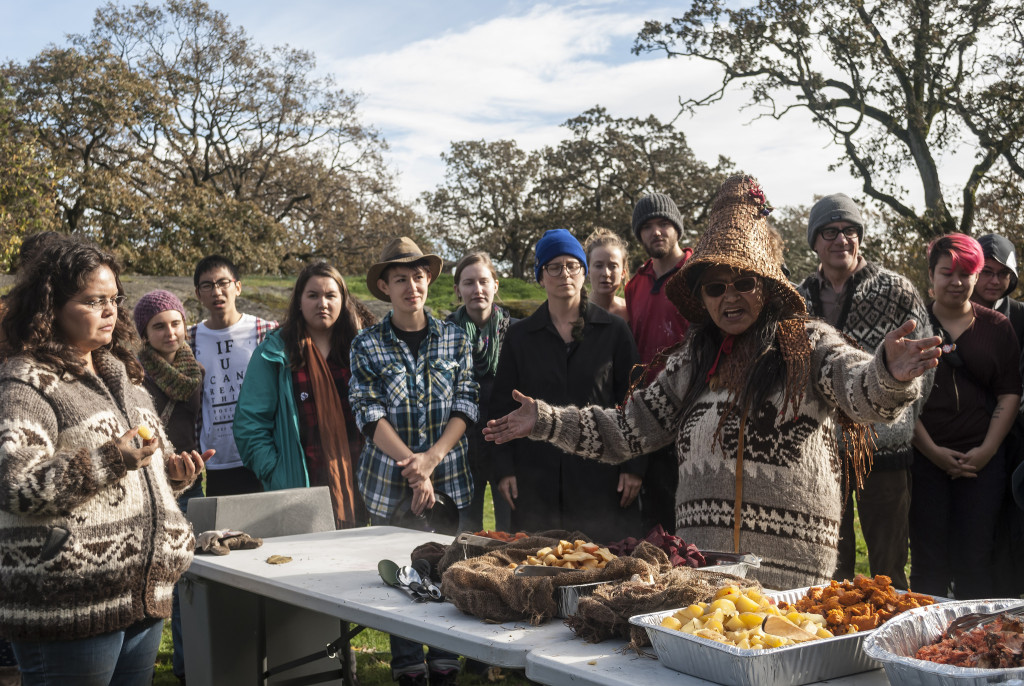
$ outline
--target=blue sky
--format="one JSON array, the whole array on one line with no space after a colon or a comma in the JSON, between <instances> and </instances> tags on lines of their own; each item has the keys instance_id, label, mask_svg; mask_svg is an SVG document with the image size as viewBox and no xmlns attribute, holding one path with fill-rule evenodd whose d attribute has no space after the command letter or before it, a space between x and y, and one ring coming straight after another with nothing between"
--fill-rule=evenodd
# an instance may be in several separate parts
<instances>
[{"instance_id":1,"label":"blue sky","mask_svg":"<svg viewBox=\"0 0 1024 686\"><path fill-rule=\"evenodd\" d=\"M711 66L653 55L632 56L630 47L645 18L666 20L681 12L682 4L641 0L583 0L545 3L522 0L382 0L368 1L276 0L214 0L210 3L266 46L286 44L315 53L319 71L333 74L342 88L362 92L361 119L380 130L391 145L387 162L399 173L400 185L408 200L434 187L444 179L440 156L453 140L513 138L527 150L556 143L566 136L559 124L599 103L617 117L656 115L665 122L677 115L679 95L702 95L712 90L720 77ZM753 113L741 111L745 94L733 91L719 104L677 121L698 157L710 162L725 154L741 169L758 177L775 205L811 204L813 196L842 191L856 197L861 185L845 173L826 170L841 151L800 112L778 121L752 121ZM87 33L99 1L0 0L0 57L24 62L50 43L62 44L67 33Z\"/></svg>"}]
</instances>

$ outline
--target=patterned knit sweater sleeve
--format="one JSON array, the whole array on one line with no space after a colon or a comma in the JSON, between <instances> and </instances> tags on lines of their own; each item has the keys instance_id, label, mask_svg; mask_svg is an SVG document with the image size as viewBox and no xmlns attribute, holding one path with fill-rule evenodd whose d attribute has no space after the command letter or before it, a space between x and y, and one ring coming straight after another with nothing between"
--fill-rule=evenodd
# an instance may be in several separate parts
<instances>
[{"instance_id":1,"label":"patterned knit sweater sleeve","mask_svg":"<svg viewBox=\"0 0 1024 686\"><path fill-rule=\"evenodd\" d=\"M669 357L665 367L650 385L634 392L622 407L606 408L597 406L556 408L538 399L538 420L530 438L549 442L567 452L613 464L617 464L672 444L675 439L689 377L689 348L685 347Z\"/></svg>"},{"instance_id":2,"label":"patterned knit sweater sleeve","mask_svg":"<svg viewBox=\"0 0 1024 686\"><path fill-rule=\"evenodd\" d=\"M654 382L644 389L635 391L623 408L584 407L554 407L538 399L538 420L529 438L549 442L568 452L609 463L618 463L672 443L676 434L689 378L689 348L685 346L670 358L665 368ZM921 381L899 382L887 371L881 347L872 355L851 346L835 328L823 322L810 321L808 327L813 352L811 359L811 389L827 405L840 409L853 420L864 423L893 422L920 394Z\"/></svg>"},{"instance_id":3,"label":"patterned knit sweater sleeve","mask_svg":"<svg viewBox=\"0 0 1024 686\"><path fill-rule=\"evenodd\" d=\"M36 365L22 365L12 362L6 368L0 382L0 509L13 514L36 515L59 515L71 511L126 474L127 470L120 452L112 440L76 440L76 430L92 433L97 427L74 428L66 432L58 420L59 407L53 405L64 398L52 394L60 379L52 372Z\"/></svg>"},{"instance_id":4,"label":"patterned knit sweater sleeve","mask_svg":"<svg viewBox=\"0 0 1024 686\"><path fill-rule=\"evenodd\" d=\"M843 329L866 351L876 350L888 332L911 320L917 325L908 338L919 339L934 335L926 308L915 286L904 276L869 263L862 278L858 279ZM934 382L935 369L930 369L921 378L921 392L916 401L891 423L876 423L873 427L876 433L873 467L893 469L909 466L912 459L911 443L914 427Z\"/></svg>"},{"instance_id":5,"label":"patterned knit sweater sleeve","mask_svg":"<svg viewBox=\"0 0 1024 686\"><path fill-rule=\"evenodd\" d=\"M897 419L908 405L919 397L921 386L920 378L905 382L895 379L886 368L882 344L871 355L848 344L842 334L833 327L821 321L809 321L808 330L813 352L811 358L811 380L813 389L829 405L837 408L858 423L892 422Z\"/></svg>"}]
</instances>

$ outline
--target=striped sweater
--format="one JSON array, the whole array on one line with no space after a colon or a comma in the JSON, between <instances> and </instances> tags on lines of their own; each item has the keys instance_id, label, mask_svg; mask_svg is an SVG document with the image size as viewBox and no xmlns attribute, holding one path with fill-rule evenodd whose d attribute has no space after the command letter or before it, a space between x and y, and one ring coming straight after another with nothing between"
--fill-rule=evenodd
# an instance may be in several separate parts
<instances>
[{"instance_id":1,"label":"striped sweater","mask_svg":"<svg viewBox=\"0 0 1024 686\"><path fill-rule=\"evenodd\" d=\"M191 528L175 503L175 493L189 484L168 481L161 449L154 454L150 466L129 472L113 440L143 422L158 432L162 445L170 445L145 388L131 383L121 362L103 350L93 353L98 376L57 375L51 368L26 357L15 357L0 366L0 636L14 640L56 640L84 638L122 629L144 619L170 617L172 587L190 563L194 544Z\"/></svg>"},{"instance_id":2,"label":"striped sweater","mask_svg":"<svg viewBox=\"0 0 1024 686\"><path fill-rule=\"evenodd\" d=\"M762 556L762 568L752 575L770 589L790 589L828 582L835 567L841 507L841 462L834 439L837 407L859 422L892 422L919 394L920 381L898 382L887 372L880 350L872 356L847 344L839 332L824 322L810 321L807 325L813 351L808 385L796 417L790 408L784 413L781 390L749 414L745 430L740 550ZM555 407L538 402L539 417L530 438L550 441L564 450L606 462L617 463L675 442L680 475L676 499L677 535L705 550L734 551L733 535L739 419L734 415L725 425L719 442L714 435L729 399L725 390L707 390L684 419L681 405L690 377L691 347L686 345L669 358L665 369L649 387L635 392L622 409Z\"/></svg>"}]
</instances>

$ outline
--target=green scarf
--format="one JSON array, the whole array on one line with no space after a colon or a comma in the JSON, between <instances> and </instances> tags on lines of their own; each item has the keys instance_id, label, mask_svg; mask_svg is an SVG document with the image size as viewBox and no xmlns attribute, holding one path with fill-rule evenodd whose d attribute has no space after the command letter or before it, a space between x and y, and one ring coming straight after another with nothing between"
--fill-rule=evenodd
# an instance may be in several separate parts
<instances>
[{"instance_id":1,"label":"green scarf","mask_svg":"<svg viewBox=\"0 0 1024 686\"><path fill-rule=\"evenodd\" d=\"M508 312L504 308L494 305L491 315L482 329L478 327L469 316L464 305L459 307L451 316L451 320L465 330L470 340L473 354L474 368L474 374L477 380L496 374L501 344L510 324L510 318Z\"/></svg>"},{"instance_id":2,"label":"green scarf","mask_svg":"<svg viewBox=\"0 0 1024 686\"><path fill-rule=\"evenodd\" d=\"M202 368L195 358L191 349L187 343L183 343L176 354L173 364L166 361L150 344L145 343L138 357L145 371L171 400L182 402L189 400L201 383L203 375Z\"/></svg>"}]
</instances>

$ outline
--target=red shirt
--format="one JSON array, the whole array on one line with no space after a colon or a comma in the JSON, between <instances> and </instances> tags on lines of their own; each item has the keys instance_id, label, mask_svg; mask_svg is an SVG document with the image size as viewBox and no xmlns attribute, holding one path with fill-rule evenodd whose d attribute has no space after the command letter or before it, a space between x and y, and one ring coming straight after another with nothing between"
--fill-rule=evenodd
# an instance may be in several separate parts
<instances>
[{"instance_id":1,"label":"red shirt","mask_svg":"<svg viewBox=\"0 0 1024 686\"><path fill-rule=\"evenodd\" d=\"M657 354L681 341L690 325L665 294L664 286L692 254L692 248L683 248L683 256L675 266L659 278L655 276L652 259L648 260L625 285L625 295L630 325L642 363L649 364ZM648 368L647 381L654 378L664 365Z\"/></svg>"}]
</instances>

